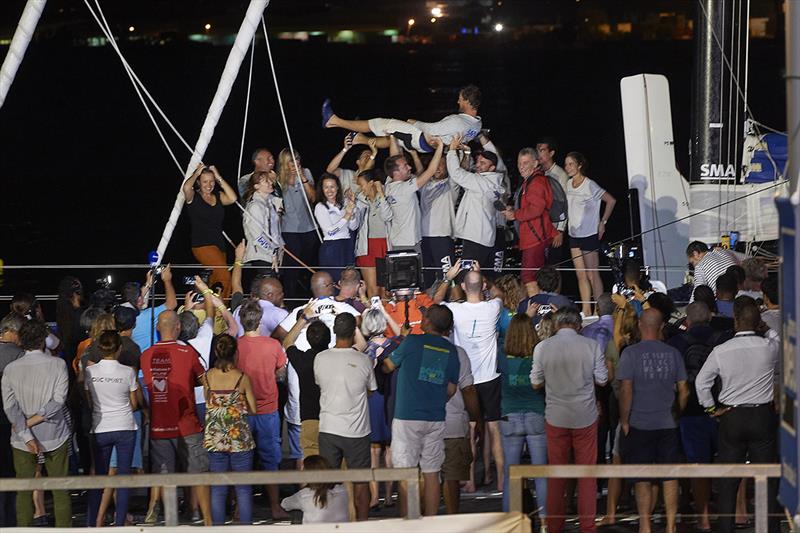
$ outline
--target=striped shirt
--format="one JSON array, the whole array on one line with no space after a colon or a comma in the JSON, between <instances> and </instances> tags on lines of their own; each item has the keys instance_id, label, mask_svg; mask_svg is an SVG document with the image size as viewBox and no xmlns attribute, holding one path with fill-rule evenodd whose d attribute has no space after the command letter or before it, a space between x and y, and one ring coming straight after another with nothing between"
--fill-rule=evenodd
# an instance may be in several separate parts
<instances>
[{"instance_id":1,"label":"striped shirt","mask_svg":"<svg viewBox=\"0 0 800 533\"><path fill-rule=\"evenodd\" d=\"M718 249L707 252L694 268L694 282L693 289L701 285L707 285L716 293L716 282L719 276L723 274L730 266L738 264L733 256L729 251Z\"/></svg>"}]
</instances>

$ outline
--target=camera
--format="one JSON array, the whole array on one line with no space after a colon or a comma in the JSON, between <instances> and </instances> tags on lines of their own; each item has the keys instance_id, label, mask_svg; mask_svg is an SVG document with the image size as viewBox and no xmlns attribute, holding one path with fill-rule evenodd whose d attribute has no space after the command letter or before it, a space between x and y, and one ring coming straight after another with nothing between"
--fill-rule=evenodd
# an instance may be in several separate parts
<instances>
[{"instance_id":1,"label":"camera","mask_svg":"<svg viewBox=\"0 0 800 533\"><path fill-rule=\"evenodd\" d=\"M387 291L410 291L421 288L423 284L422 275L422 259L420 254L414 250L395 250L387 252L385 259L376 259L376 269L378 284L386 287Z\"/></svg>"},{"instance_id":2,"label":"camera","mask_svg":"<svg viewBox=\"0 0 800 533\"><path fill-rule=\"evenodd\" d=\"M470 259L462 259L461 262L461 270L472 270L472 269L474 265L474 260Z\"/></svg>"},{"instance_id":3,"label":"camera","mask_svg":"<svg viewBox=\"0 0 800 533\"><path fill-rule=\"evenodd\" d=\"M542 304L544 305L540 305L537 311L537 314L541 316L551 313L555 310L554 309L551 304Z\"/></svg>"},{"instance_id":4,"label":"camera","mask_svg":"<svg viewBox=\"0 0 800 533\"><path fill-rule=\"evenodd\" d=\"M371 308L374 309L380 309L381 307L381 300L380 296L375 296L371 297Z\"/></svg>"}]
</instances>

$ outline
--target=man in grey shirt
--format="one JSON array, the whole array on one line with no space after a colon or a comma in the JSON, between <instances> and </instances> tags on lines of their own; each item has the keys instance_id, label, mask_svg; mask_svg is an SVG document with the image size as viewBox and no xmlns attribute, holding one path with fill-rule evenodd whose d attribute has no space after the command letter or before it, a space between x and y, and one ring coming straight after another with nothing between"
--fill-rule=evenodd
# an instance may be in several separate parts
<instances>
[{"instance_id":1,"label":"man in grey shirt","mask_svg":"<svg viewBox=\"0 0 800 533\"><path fill-rule=\"evenodd\" d=\"M13 449L13 460L17 478L34 478L38 455L43 454L48 475L52 477L68 476L68 442L72 433L63 412L68 390L68 377L66 365L63 359L49 355L44 352L48 330L45 323L32 319L20 327L19 335L21 348L25 350L25 355L11 363L4 370L1 382L4 412L12 424L11 444ZM68 491L53 491L55 522L57 528L71 527L71 505ZM17 496L17 527L29 527L33 519L33 505L30 491L20 491Z\"/></svg>"},{"instance_id":2,"label":"man in grey shirt","mask_svg":"<svg viewBox=\"0 0 800 533\"><path fill-rule=\"evenodd\" d=\"M595 384L602 386L608 382L608 373L602 350L597 342L579 335L582 321L579 311L572 307L558 309L554 317L556 334L535 346L530 377L534 389L545 388L547 397L545 412L545 427L547 440L548 464L569 464L571 451L576 464L595 464L597 455L597 417ZM547 526L552 531L561 531L564 525L565 505L564 492L566 479L549 478L548 482L547 511ZM580 517L580 529L584 532L595 528L596 501L596 478L583 478L578 481L578 510Z\"/></svg>"}]
</instances>

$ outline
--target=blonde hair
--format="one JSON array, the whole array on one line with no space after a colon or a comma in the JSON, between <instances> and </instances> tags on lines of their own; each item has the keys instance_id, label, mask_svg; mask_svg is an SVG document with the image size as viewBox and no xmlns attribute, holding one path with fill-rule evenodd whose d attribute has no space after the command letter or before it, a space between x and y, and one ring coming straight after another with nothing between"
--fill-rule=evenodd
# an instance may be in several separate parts
<instances>
[{"instance_id":1,"label":"blonde hair","mask_svg":"<svg viewBox=\"0 0 800 533\"><path fill-rule=\"evenodd\" d=\"M534 346L539 342L539 338L530 318L525 314L515 314L511 320L505 338L505 349L506 355L514 357L532 357Z\"/></svg>"},{"instance_id":2,"label":"blonde hair","mask_svg":"<svg viewBox=\"0 0 800 533\"><path fill-rule=\"evenodd\" d=\"M523 297L522 287L517 277L512 275L504 275L495 280L494 283L495 287L502 293L502 302L504 307L510 311L515 312Z\"/></svg>"},{"instance_id":3,"label":"blonde hair","mask_svg":"<svg viewBox=\"0 0 800 533\"><path fill-rule=\"evenodd\" d=\"M295 149L293 158L290 148L285 148L279 153L278 160L278 180L283 190L285 188L289 180L292 176L290 166L293 162L294 159L299 159L300 155ZM303 170L299 167L298 172L302 174Z\"/></svg>"},{"instance_id":4,"label":"blonde hair","mask_svg":"<svg viewBox=\"0 0 800 533\"><path fill-rule=\"evenodd\" d=\"M93 343L98 341L99 338L102 333L107 330L116 330L115 320L112 314L104 313L99 315L92 324L90 331L90 336Z\"/></svg>"},{"instance_id":5,"label":"blonde hair","mask_svg":"<svg viewBox=\"0 0 800 533\"><path fill-rule=\"evenodd\" d=\"M627 303L619 317L615 317L615 320L619 320L620 343L619 350L629 345L639 342L641 338L639 327L638 317L634 308L630 303Z\"/></svg>"}]
</instances>

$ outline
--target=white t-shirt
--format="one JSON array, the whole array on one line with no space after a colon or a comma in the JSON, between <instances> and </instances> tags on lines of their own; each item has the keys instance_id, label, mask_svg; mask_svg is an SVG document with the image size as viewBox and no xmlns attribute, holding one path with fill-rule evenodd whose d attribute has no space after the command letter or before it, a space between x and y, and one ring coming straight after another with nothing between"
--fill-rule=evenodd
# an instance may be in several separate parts
<instances>
[{"instance_id":1,"label":"white t-shirt","mask_svg":"<svg viewBox=\"0 0 800 533\"><path fill-rule=\"evenodd\" d=\"M368 405L368 392L378 389L372 363L369 356L352 348L333 348L319 353L314 360L314 368L315 382L320 386L320 412L319 431L348 438L359 438L370 434L371 429Z\"/></svg>"},{"instance_id":2,"label":"white t-shirt","mask_svg":"<svg viewBox=\"0 0 800 533\"><path fill-rule=\"evenodd\" d=\"M90 392L93 408L91 433L102 433L114 431L129 431L138 429L133 414L130 401L130 392L138 390L138 383L134 369L121 364L115 360L103 359L96 364L89 366L85 369L85 389Z\"/></svg>"},{"instance_id":3,"label":"white t-shirt","mask_svg":"<svg viewBox=\"0 0 800 533\"><path fill-rule=\"evenodd\" d=\"M260 323L259 334L266 337L271 336L274 330L286 317L288 313L285 309L276 306L270 302L259 298L258 302L262 309L262 317ZM233 315L236 322L239 328L236 336L241 337L246 333L241 323L240 316L241 305L234 310Z\"/></svg>"},{"instance_id":4,"label":"white t-shirt","mask_svg":"<svg viewBox=\"0 0 800 533\"><path fill-rule=\"evenodd\" d=\"M577 238L583 238L597 234L600 218L601 197L607 192L595 182L587 177L576 189L574 185L574 179L570 181L565 191L568 205L568 218L569 236Z\"/></svg>"},{"instance_id":5,"label":"white t-shirt","mask_svg":"<svg viewBox=\"0 0 800 533\"><path fill-rule=\"evenodd\" d=\"M462 438L468 435L469 431L469 416L466 410L461 390L475 383L472 372L469 358L465 350L459 346L456 346L460 365L458 386L455 394L451 397L446 405L445 438Z\"/></svg>"},{"instance_id":6,"label":"white t-shirt","mask_svg":"<svg viewBox=\"0 0 800 533\"><path fill-rule=\"evenodd\" d=\"M458 192L458 187L449 179L431 180L420 190L421 216L421 236L426 237L452 237L454 230L455 211L454 207Z\"/></svg>"},{"instance_id":7,"label":"white t-shirt","mask_svg":"<svg viewBox=\"0 0 800 533\"><path fill-rule=\"evenodd\" d=\"M210 355L213 338L213 323L211 319L206 319L201 325L195 338L189 340L187 343L197 351L199 359L206 372L209 368ZM203 386L194 386L195 400L196 404L206 404L205 400Z\"/></svg>"},{"instance_id":8,"label":"white t-shirt","mask_svg":"<svg viewBox=\"0 0 800 533\"><path fill-rule=\"evenodd\" d=\"M389 224L388 241L391 249L406 248L414 247L421 239L421 214L416 193L418 189L416 176L411 176L407 181L391 181L386 185L385 196L392 212L392 219Z\"/></svg>"},{"instance_id":9,"label":"white t-shirt","mask_svg":"<svg viewBox=\"0 0 800 533\"><path fill-rule=\"evenodd\" d=\"M497 324L502 306L501 300L496 298L491 300L475 303L464 302L460 303L451 302L446 304L453 314L454 319L453 336L453 343L463 348L469 356L475 385L490 381L500 376L497 370Z\"/></svg>"},{"instance_id":10,"label":"white t-shirt","mask_svg":"<svg viewBox=\"0 0 800 533\"><path fill-rule=\"evenodd\" d=\"M415 122L413 125L428 135L440 137L445 144L449 144L455 134L462 134L462 143L466 143L478 136L482 128L482 121L480 117L473 117L465 113L451 114L436 122L431 123L425 122Z\"/></svg>"},{"instance_id":11,"label":"white t-shirt","mask_svg":"<svg viewBox=\"0 0 800 533\"><path fill-rule=\"evenodd\" d=\"M347 491L343 485L337 484L332 489L328 490L326 508L319 508L314 501L314 490L306 487L293 495L282 500L281 506L285 511L298 510L303 511L303 524L316 523L336 523L349 521L349 499Z\"/></svg>"}]
</instances>

